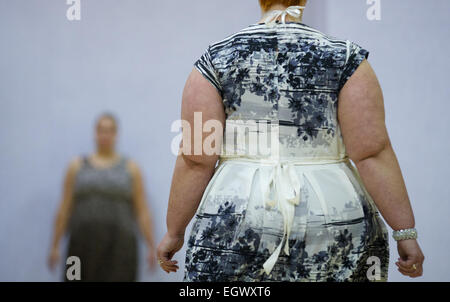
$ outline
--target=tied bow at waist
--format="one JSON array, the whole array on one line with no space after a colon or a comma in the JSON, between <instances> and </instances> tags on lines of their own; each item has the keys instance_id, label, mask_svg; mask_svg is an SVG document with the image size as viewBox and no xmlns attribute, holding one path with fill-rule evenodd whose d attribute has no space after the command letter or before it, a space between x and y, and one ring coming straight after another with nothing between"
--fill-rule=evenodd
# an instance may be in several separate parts
<instances>
[{"instance_id":1,"label":"tied bow at waist","mask_svg":"<svg viewBox=\"0 0 450 302\"><path fill-rule=\"evenodd\" d=\"M263 264L264 270L269 275L277 260L284 243L284 251L286 255L290 255L289 250L289 238L295 214L295 208L301 201L301 189L304 185L304 172L298 175L292 165L328 164L331 163L337 163L347 161L348 157L337 159L323 159L301 160L272 160L249 158L237 156L222 156L220 159L221 162L226 160L239 161L248 161L257 163L270 164L273 166L270 174L268 186L264 194L264 203L266 206L275 207L280 211L283 217L283 236L280 243L272 254ZM326 206L324 200L320 197L322 206ZM312 185L318 189L318 186L314 181ZM274 193L272 199L270 195L272 188Z\"/></svg>"}]
</instances>

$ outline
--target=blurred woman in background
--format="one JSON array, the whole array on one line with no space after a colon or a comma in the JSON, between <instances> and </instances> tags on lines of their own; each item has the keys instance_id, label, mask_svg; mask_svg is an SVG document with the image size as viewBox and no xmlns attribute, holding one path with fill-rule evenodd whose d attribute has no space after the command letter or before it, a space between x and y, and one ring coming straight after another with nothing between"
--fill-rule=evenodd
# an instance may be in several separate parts
<instances>
[{"instance_id":1,"label":"blurred woman in background","mask_svg":"<svg viewBox=\"0 0 450 302\"><path fill-rule=\"evenodd\" d=\"M104 113L97 119L96 128L96 153L78 157L71 162L65 178L62 201L55 222L54 236L48 261L52 270L60 260L59 243L66 230L70 235L66 257L75 256L79 257L81 264L81 281L136 281L137 273L137 244L135 228L137 222L146 240L148 249L148 261L151 269L155 268L156 258L151 219L147 205L144 186L140 170L135 162L116 152L115 147L118 126L116 118L112 114Z\"/></svg>"}]
</instances>

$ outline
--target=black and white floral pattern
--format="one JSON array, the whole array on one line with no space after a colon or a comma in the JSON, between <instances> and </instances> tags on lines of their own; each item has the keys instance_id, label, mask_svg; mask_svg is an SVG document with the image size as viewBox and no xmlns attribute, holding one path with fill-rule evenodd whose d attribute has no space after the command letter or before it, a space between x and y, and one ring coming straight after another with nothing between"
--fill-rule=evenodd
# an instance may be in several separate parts
<instances>
[{"instance_id":1,"label":"black and white floral pattern","mask_svg":"<svg viewBox=\"0 0 450 302\"><path fill-rule=\"evenodd\" d=\"M349 162L308 166L295 166L295 173L305 175L308 184L301 188L301 203L296 207L294 222L289 239L290 256L282 251L271 273L265 274L262 266L283 238L283 218L279 210L264 205L262 190L270 174L270 167L251 163L227 161L220 163L204 194L189 235L184 274L184 281L369 281L366 273L372 264L367 260L375 255L380 261L380 280L386 280L389 260L388 231L373 201L364 186L354 166ZM231 135L229 125L239 125L239 121L255 120L259 123L265 121L276 126L266 131L277 131L280 159L310 160L347 157L337 118L338 95L344 85L364 59L368 57L368 52L353 42L330 37L302 23L288 22L271 27L264 24L253 24L209 46L204 54L195 62L195 66L216 89L222 97L227 120L225 135ZM244 143L247 137L223 143L222 156L227 156L239 150L246 156L252 149Z\"/></svg>"}]
</instances>

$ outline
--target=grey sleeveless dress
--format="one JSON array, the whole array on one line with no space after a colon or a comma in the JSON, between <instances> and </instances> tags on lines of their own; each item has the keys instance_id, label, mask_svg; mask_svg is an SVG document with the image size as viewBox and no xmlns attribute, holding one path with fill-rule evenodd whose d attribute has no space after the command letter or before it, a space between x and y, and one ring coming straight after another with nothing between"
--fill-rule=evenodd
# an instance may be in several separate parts
<instances>
[{"instance_id":1,"label":"grey sleeveless dress","mask_svg":"<svg viewBox=\"0 0 450 302\"><path fill-rule=\"evenodd\" d=\"M122 156L121 160L113 166L108 168L97 168L91 165L84 155L82 167L77 175L74 190L74 206L68 226L68 230L70 237L66 256L79 256L81 264L81 281L136 281L137 261L137 244L135 219L132 206L132 179L126 167L126 158ZM68 281L65 276L63 280Z\"/></svg>"}]
</instances>

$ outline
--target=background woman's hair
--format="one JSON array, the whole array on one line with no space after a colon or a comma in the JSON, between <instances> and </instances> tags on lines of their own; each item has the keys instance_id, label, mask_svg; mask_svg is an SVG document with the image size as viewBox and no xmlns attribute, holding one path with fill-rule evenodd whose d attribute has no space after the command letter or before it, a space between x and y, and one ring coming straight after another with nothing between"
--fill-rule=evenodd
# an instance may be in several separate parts
<instances>
[{"instance_id":1,"label":"background woman's hair","mask_svg":"<svg viewBox=\"0 0 450 302\"><path fill-rule=\"evenodd\" d=\"M287 6L299 5L302 6L306 5L307 0L259 0L260 5L263 10L266 11L273 5L276 4L281 4Z\"/></svg>"},{"instance_id":2,"label":"background woman's hair","mask_svg":"<svg viewBox=\"0 0 450 302\"><path fill-rule=\"evenodd\" d=\"M97 127L100 121L106 118L107 119L111 119L109 120L113 121L115 128L116 132L118 129L118 120L116 116L111 112L103 112L98 116L96 120L95 125Z\"/></svg>"}]
</instances>

